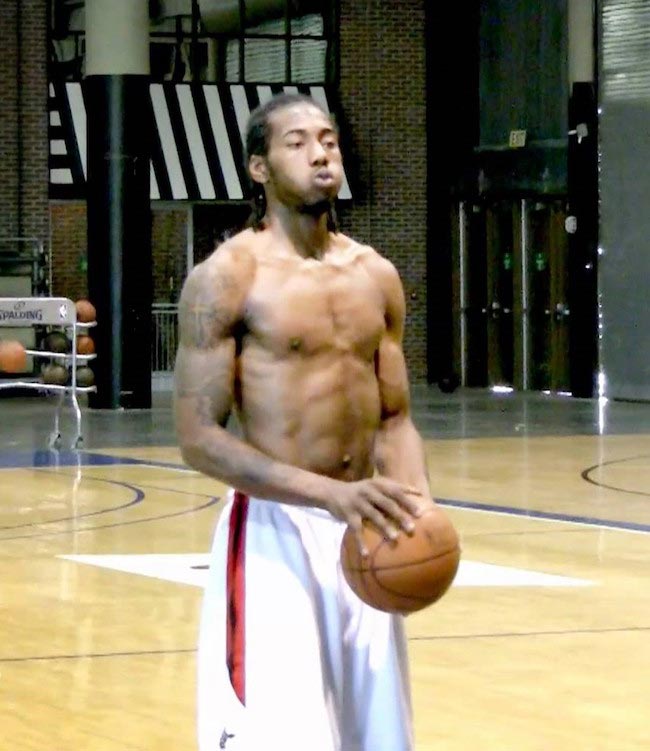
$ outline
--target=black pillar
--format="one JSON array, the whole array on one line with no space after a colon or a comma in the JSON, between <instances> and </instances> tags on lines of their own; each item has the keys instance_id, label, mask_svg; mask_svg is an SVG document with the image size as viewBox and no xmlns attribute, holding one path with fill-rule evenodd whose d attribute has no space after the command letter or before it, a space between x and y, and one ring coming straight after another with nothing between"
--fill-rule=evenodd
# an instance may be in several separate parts
<instances>
[{"instance_id":1,"label":"black pillar","mask_svg":"<svg viewBox=\"0 0 650 751\"><path fill-rule=\"evenodd\" d=\"M90 75L84 80L88 120L88 277L89 297L97 309L97 326L93 331L98 357L93 362L98 392L91 397L91 406L98 408L149 408L151 404L151 335L152 273L150 188L150 149L151 111L149 97L149 77L145 75Z\"/></svg>"},{"instance_id":2,"label":"black pillar","mask_svg":"<svg viewBox=\"0 0 650 751\"><path fill-rule=\"evenodd\" d=\"M427 167L428 225L427 229L428 325L428 382L439 382L441 389L451 391L458 385L460 374L455 369L453 359L452 221L452 208L455 202L475 189L470 176L473 169L473 149L478 144L479 108L479 89L478 85L480 0L454 4L426 3L427 99ZM453 44L449 46L444 42L453 38Z\"/></svg>"}]
</instances>

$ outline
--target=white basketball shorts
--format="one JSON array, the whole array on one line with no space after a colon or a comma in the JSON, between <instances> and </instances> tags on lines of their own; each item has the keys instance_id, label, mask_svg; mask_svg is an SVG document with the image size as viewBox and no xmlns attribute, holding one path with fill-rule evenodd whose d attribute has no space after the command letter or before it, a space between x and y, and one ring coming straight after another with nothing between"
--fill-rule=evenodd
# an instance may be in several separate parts
<instances>
[{"instance_id":1,"label":"white basketball shorts","mask_svg":"<svg viewBox=\"0 0 650 751\"><path fill-rule=\"evenodd\" d=\"M340 566L339 549L345 526L325 511L253 499L234 492L220 516L215 534L202 612L198 656L198 729L199 751L413 751L408 667L402 617L383 613L362 603L346 584Z\"/></svg>"}]
</instances>

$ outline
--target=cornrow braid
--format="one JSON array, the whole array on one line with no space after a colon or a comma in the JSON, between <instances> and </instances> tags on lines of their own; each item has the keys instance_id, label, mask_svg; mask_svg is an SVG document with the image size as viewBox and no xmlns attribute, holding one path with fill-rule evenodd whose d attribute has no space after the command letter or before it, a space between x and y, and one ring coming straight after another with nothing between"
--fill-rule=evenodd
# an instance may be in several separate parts
<instances>
[{"instance_id":1,"label":"cornrow braid","mask_svg":"<svg viewBox=\"0 0 650 751\"><path fill-rule=\"evenodd\" d=\"M253 196L251 202L251 213L245 226L257 231L264 229L264 219L266 212L266 199L264 191L262 187L256 184L253 189Z\"/></svg>"}]
</instances>

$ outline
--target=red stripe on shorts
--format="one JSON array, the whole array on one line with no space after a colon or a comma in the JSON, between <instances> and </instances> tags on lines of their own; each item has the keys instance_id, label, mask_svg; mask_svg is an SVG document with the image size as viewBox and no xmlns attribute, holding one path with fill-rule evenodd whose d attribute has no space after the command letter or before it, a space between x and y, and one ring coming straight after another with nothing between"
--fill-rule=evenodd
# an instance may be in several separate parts
<instances>
[{"instance_id":1,"label":"red stripe on shorts","mask_svg":"<svg viewBox=\"0 0 650 751\"><path fill-rule=\"evenodd\" d=\"M236 490L230 517L227 562L227 613L226 636L227 662L232 685L241 703L245 705L245 557L246 523L249 498Z\"/></svg>"}]
</instances>

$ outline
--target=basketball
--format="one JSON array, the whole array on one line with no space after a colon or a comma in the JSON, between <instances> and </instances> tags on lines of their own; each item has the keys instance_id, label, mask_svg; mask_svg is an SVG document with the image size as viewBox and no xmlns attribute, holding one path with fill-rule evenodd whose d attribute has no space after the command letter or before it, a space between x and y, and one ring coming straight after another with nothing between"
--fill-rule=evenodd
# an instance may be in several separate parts
<instances>
[{"instance_id":1,"label":"basketball","mask_svg":"<svg viewBox=\"0 0 650 751\"><path fill-rule=\"evenodd\" d=\"M75 306L77 315L77 321L84 323L91 323L96 321L96 309L92 303L85 299L80 299L75 302Z\"/></svg>"},{"instance_id":2,"label":"basketball","mask_svg":"<svg viewBox=\"0 0 650 751\"><path fill-rule=\"evenodd\" d=\"M44 340L44 347L46 351L57 353L65 353L69 352L71 348L71 344L64 332L60 331L53 331L46 336Z\"/></svg>"},{"instance_id":3,"label":"basketball","mask_svg":"<svg viewBox=\"0 0 650 751\"><path fill-rule=\"evenodd\" d=\"M387 540L373 524L364 523L363 538L369 554L365 557L361 555L357 539L352 529L348 528L344 534L341 546L341 564L346 581L361 600L379 610L406 615L422 609L438 601L450 587L455 577L460 561L459 539L454 526L441 508L435 505L414 520L415 528L411 535L402 531L396 541Z\"/></svg>"},{"instance_id":4,"label":"basketball","mask_svg":"<svg viewBox=\"0 0 650 751\"><path fill-rule=\"evenodd\" d=\"M93 339L87 335L81 335L77 337L77 353L83 355L90 355L95 353L95 347Z\"/></svg>"},{"instance_id":5,"label":"basketball","mask_svg":"<svg viewBox=\"0 0 650 751\"><path fill-rule=\"evenodd\" d=\"M48 363L43 366L42 371L42 380L44 384L51 385L63 386L67 385L69 378L69 372L67 367L59 363Z\"/></svg>"},{"instance_id":6,"label":"basketball","mask_svg":"<svg viewBox=\"0 0 650 751\"><path fill-rule=\"evenodd\" d=\"M76 378L77 386L82 387L90 387L94 385L94 373L90 367L87 366L77 367Z\"/></svg>"},{"instance_id":7,"label":"basketball","mask_svg":"<svg viewBox=\"0 0 650 751\"><path fill-rule=\"evenodd\" d=\"M27 357L25 347L19 342L15 340L0 340L0 370L9 373L20 373L25 371L27 367Z\"/></svg>"}]
</instances>

